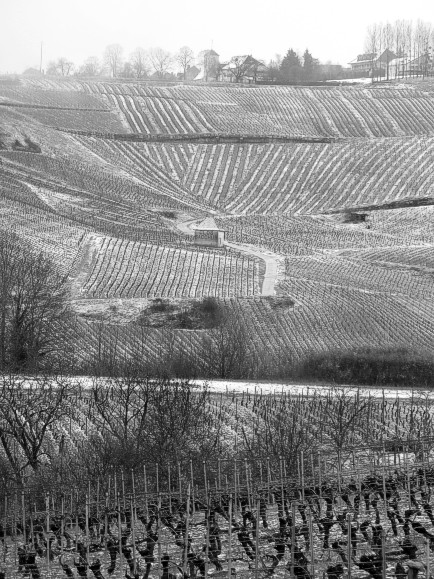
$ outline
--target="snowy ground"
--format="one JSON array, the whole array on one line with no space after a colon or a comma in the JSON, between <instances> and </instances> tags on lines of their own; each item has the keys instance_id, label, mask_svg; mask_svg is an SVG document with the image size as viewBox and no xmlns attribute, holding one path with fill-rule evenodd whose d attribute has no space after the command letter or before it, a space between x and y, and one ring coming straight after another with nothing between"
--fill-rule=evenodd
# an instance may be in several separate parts
<instances>
[{"instance_id":1,"label":"snowy ground","mask_svg":"<svg viewBox=\"0 0 434 579\"><path fill-rule=\"evenodd\" d=\"M432 390L419 388L396 388L366 387L350 385L340 385L307 383L301 384L285 382L251 381L219 379L195 379L190 382L198 388L206 387L213 392L220 393L236 393L265 394L303 394L307 395L324 394L345 388L346 391L356 393L361 397L385 398L391 400L407 398L408 399L432 395ZM84 389L90 389L94 382L94 378L87 376L70 376L71 384L79 385ZM29 386L33 383L33 378L29 377L17 376L17 383L23 380Z\"/></svg>"},{"instance_id":2,"label":"snowy ground","mask_svg":"<svg viewBox=\"0 0 434 579\"><path fill-rule=\"evenodd\" d=\"M285 382L275 383L263 381L241 381L219 380L193 380L192 383L200 387L208 386L212 391L219 392L233 392L238 393L245 392L261 394L275 394L284 393L313 395L316 393L321 394L325 394L331 391L342 388L358 393L362 397L369 397L382 398L384 393L384 397L388 399L403 398L412 398L412 392L414 396L429 395L431 391L422 389L402 388L356 387L353 385L342 385L338 386L334 385L318 384L297 384Z\"/></svg>"}]
</instances>

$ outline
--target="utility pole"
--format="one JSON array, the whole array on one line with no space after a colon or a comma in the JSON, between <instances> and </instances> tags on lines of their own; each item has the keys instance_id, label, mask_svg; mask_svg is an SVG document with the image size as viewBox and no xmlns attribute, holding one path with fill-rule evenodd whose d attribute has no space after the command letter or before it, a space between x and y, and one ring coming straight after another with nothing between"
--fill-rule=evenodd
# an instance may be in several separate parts
<instances>
[{"instance_id":1,"label":"utility pole","mask_svg":"<svg viewBox=\"0 0 434 579\"><path fill-rule=\"evenodd\" d=\"M42 67L43 51L43 43L41 40L40 51L40 72L42 75Z\"/></svg>"}]
</instances>

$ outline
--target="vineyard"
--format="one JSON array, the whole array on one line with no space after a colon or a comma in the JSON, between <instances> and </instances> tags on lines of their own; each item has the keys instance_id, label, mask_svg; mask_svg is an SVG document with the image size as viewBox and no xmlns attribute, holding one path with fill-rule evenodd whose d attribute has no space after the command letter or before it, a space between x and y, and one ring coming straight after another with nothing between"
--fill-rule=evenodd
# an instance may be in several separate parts
<instances>
[{"instance_id":1,"label":"vineyard","mask_svg":"<svg viewBox=\"0 0 434 579\"><path fill-rule=\"evenodd\" d=\"M94 240L90 247L83 247L83 252L87 253L92 265L81 289L83 296L91 297L124 298L151 297L196 297L207 296L226 297L255 295L259 293L259 279L258 264L253 260L227 252L196 251L162 247L105 237Z\"/></svg>"},{"instance_id":2,"label":"vineyard","mask_svg":"<svg viewBox=\"0 0 434 579\"><path fill-rule=\"evenodd\" d=\"M0 569L12 578L23 572L34 576L74 577L75 568L80 577L124 576L165 577L169 569L172 576L265 577L341 578L350 573L356 577L397 577L405 569L418 569L427 577L434 561L432 493L433 477L433 406L429 392L304 387L303 392L292 392L291 387L275 388L272 394L263 394L258 384L250 393L218 392L213 384L203 390L185 382L152 381L131 377L122 379L40 378L26 382L15 377L2 379L0 417L8 425L22 413L24 430L40 442L39 454L31 459L41 464L18 484L12 482L2 490L4 497L0 510L2 545ZM30 439L8 434L6 446L11 449L10 463L17 467L24 462ZM95 442L113 440L130 444L121 457L97 458ZM148 449L146 461L140 453L143 444ZM176 418L169 415L172 408L178 410ZM216 441L212 450L207 446L208 441ZM18 414L8 409L12 402ZM130 445L136 439L139 448ZM184 415L192 416L185 424Z\"/></svg>"},{"instance_id":3,"label":"vineyard","mask_svg":"<svg viewBox=\"0 0 434 579\"><path fill-rule=\"evenodd\" d=\"M341 142L330 144L275 144L269 145L253 144L235 145L130 143L91 137L75 137L77 141L102 158L121 167L144 182L161 190L171 189L178 198L191 195L198 196L203 204L236 214L315 214L345 209L381 206L392 203L429 198L433 196L432 166L434 151L433 138L396 138Z\"/></svg>"},{"instance_id":4,"label":"vineyard","mask_svg":"<svg viewBox=\"0 0 434 579\"><path fill-rule=\"evenodd\" d=\"M15 232L25 246L49 256L67 282L76 314L74 356L84 366L102 350L166 365L182 360L193 361L197 371L216 377L224 372L216 360L209 361L210 342L217 349L218 335L226 332L225 340L234 340L229 328L171 326L162 313L157 324L141 325L155 299L166 300L167 308L191 313L192 302L215 297L228 316L239 321L238 330L242 333L244 363L237 377L291 377L290 368L315 354L373 348L432 350L434 331L433 287L434 103L430 81L371 87L265 87L149 84L44 77L0 84L0 230ZM195 247L194 228L209 215L224 232L227 243L223 249Z\"/></svg>"},{"instance_id":5,"label":"vineyard","mask_svg":"<svg viewBox=\"0 0 434 579\"><path fill-rule=\"evenodd\" d=\"M0 87L0 97L4 102L37 105L44 103L53 108L75 108L77 112L74 117L52 114L38 117L42 122L58 128L114 133L132 132L138 134L182 134L209 133L257 135L363 138L410 136L433 133L434 107L430 93L424 92L423 87L395 88L391 87L371 88L344 88L264 87L252 89L241 87L174 86L164 87L106 82L65 81L52 79L24 79L18 87ZM97 112L97 108L113 111L104 116ZM94 110L89 115L84 112L85 108ZM118 118L118 125L110 120ZM59 98L55 93L64 93Z\"/></svg>"}]
</instances>

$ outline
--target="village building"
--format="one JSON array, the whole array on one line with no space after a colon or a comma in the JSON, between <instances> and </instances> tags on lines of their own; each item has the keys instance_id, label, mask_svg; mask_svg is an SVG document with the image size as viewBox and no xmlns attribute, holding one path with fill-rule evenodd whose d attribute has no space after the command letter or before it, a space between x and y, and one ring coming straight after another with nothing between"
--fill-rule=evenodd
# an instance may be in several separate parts
<instances>
[{"instance_id":1,"label":"village building","mask_svg":"<svg viewBox=\"0 0 434 579\"><path fill-rule=\"evenodd\" d=\"M213 217L207 217L195 228L194 233L194 240L196 245L200 246L223 247L225 238L225 234L224 230L218 227Z\"/></svg>"},{"instance_id":2,"label":"village building","mask_svg":"<svg viewBox=\"0 0 434 579\"><path fill-rule=\"evenodd\" d=\"M217 81L219 77L220 67L219 54L215 51L211 49L203 51L199 54L199 64L200 68L193 81L213 82Z\"/></svg>"},{"instance_id":3,"label":"village building","mask_svg":"<svg viewBox=\"0 0 434 579\"><path fill-rule=\"evenodd\" d=\"M254 58L250 55L233 56L230 61L221 67L220 76L221 81L249 84L254 84L258 81L263 80L267 72L267 67L260 61Z\"/></svg>"},{"instance_id":4,"label":"village building","mask_svg":"<svg viewBox=\"0 0 434 579\"><path fill-rule=\"evenodd\" d=\"M386 76L388 68L395 59L399 57L389 49L385 49L381 54L373 53L367 53L358 55L357 58L348 63L351 67L352 71L359 76L371 76L375 75L380 76Z\"/></svg>"},{"instance_id":5,"label":"village building","mask_svg":"<svg viewBox=\"0 0 434 579\"><path fill-rule=\"evenodd\" d=\"M367 53L359 55L354 60L349 63L353 72L358 76L385 78L386 80L411 76L422 76L434 73L433 62L429 53L423 54L415 58L402 54L398 55L386 48L379 56L377 53Z\"/></svg>"}]
</instances>

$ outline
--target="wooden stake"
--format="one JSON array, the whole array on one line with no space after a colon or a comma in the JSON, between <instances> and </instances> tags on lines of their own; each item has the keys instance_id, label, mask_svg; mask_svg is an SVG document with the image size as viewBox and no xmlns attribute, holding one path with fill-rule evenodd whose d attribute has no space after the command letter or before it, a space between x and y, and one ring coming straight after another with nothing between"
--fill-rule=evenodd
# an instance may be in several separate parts
<instances>
[{"instance_id":1,"label":"wooden stake","mask_svg":"<svg viewBox=\"0 0 434 579\"><path fill-rule=\"evenodd\" d=\"M147 481L146 466L144 463L143 467L144 477L144 489L145 509L145 513L146 519L147 521L149 517L148 506L148 492Z\"/></svg>"},{"instance_id":2,"label":"wooden stake","mask_svg":"<svg viewBox=\"0 0 434 579\"><path fill-rule=\"evenodd\" d=\"M181 471L181 467L179 462L177 463L178 475L178 483L179 493L179 497L180 503L182 500L182 484Z\"/></svg>"},{"instance_id":3,"label":"wooden stake","mask_svg":"<svg viewBox=\"0 0 434 579\"><path fill-rule=\"evenodd\" d=\"M100 479L98 476L97 483L97 498L96 513L96 517L98 521L98 539L100 536L100 525L99 521L100 511L99 507L100 495Z\"/></svg>"},{"instance_id":4,"label":"wooden stake","mask_svg":"<svg viewBox=\"0 0 434 579\"><path fill-rule=\"evenodd\" d=\"M385 540L386 536L384 528L383 528L381 533L382 543L382 579L386 579L387 568L386 563L386 542ZM429 577L429 575L426 576Z\"/></svg>"},{"instance_id":5,"label":"wooden stake","mask_svg":"<svg viewBox=\"0 0 434 579\"><path fill-rule=\"evenodd\" d=\"M267 501L269 505L271 503L270 486L271 479L270 466L270 460L268 456L267 459Z\"/></svg>"},{"instance_id":6,"label":"wooden stake","mask_svg":"<svg viewBox=\"0 0 434 579\"><path fill-rule=\"evenodd\" d=\"M122 534L120 504L120 496L118 492L117 499L118 523L118 538L119 546L118 544L120 570L122 570Z\"/></svg>"},{"instance_id":7,"label":"wooden stake","mask_svg":"<svg viewBox=\"0 0 434 579\"><path fill-rule=\"evenodd\" d=\"M294 501L291 504L291 514L292 518L291 535L291 563L290 567L291 579L295 579L294 565L295 559L295 542L296 538L295 534L296 512L296 505Z\"/></svg>"},{"instance_id":8,"label":"wooden stake","mask_svg":"<svg viewBox=\"0 0 434 579\"><path fill-rule=\"evenodd\" d=\"M190 459L190 469L191 483L192 503L192 510L193 516L195 513L195 500L194 485L193 466L192 459Z\"/></svg>"},{"instance_id":9,"label":"wooden stake","mask_svg":"<svg viewBox=\"0 0 434 579\"><path fill-rule=\"evenodd\" d=\"M124 472L122 469L121 474L122 491L123 501L123 505L124 513L126 510L126 506L125 487L124 476Z\"/></svg>"},{"instance_id":10,"label":"wooden stake","mask_svg":"<svg viewBox=\"0 0 434 579\"><path fill-rule=\"evenodd\" d=\"M256 517L255 540L255 579L258 579L259 575L258 573L259 553L259 530L260 508L260 501L258 498L256 506Z\"/></svg>"},{"instance_id":11,"label":"wooden stake","mask_svg":"<svg viewBox=\"0 0 434 579\"><path fill-rule=\"evenodd\" d=\"M311 568L311 577L314 578L315 576L315 558L314 560L315 549L313 537L313 517L311 507L309 509L309 524L310 546Z\"/></svg>"},{"instance_id":12,"label":"wooden stake","mask_svg":"<svg viewBox=\"0 0 434 579\"><path fill-rule=\"evenodd\" d=\"M25 505L25 499L24 492L23 490L21 495L22 501L22 518L23 532L23 536L24 544L25 546L27 542L26 533L26 524Z\"/></svg>"},{"instance_id":13,"label":"wooden stake","mask_svg":"<svg viewBox=\"0 0 434 579\"><path fill-rule=\"evenodd\" d=\"M234 515L235 517L237 513L237 506L238 508L237 501L237 461L238 460L234 459L234 503L233 507Z\"/></svg>"},{"instance_id":14,"label":"wooden stake","mask_svg":"<svg viewBox=\"0 0 434 579\"><path fill-rule=\"evenodd\" d=\"M169 513L172 514L172 507L171 488L171 467L169 463L168 468L168 490L169 508Z\"/></svg>"},{"instance_id":15,"label":"wooden stake","mask_svg":"<svg viewBox=\"0 0 434 579\"><path fill-rule=\"evenodd\" d=\"M205 557L206 555L205 562L205 578L208 577L209 565L209 553L210 531L210 515L209 496L207 496L207 500L205 516L206 530L206 540Z\"/></svg>"},{"instance_id":16,"label":"wooden stake","mask_svg":"<svg viewBox=\"0 0 434 579\"><path fill-rule=\"evenodd\" d=\"M64 508L64 497L62 494L61 505L61 539L60 537L61 543L60 547L61 549L61 557L63 557L63 547L64 527L64 521L65 517Z\"/></svg>"},{"instance_id":17,"label":"wooden stake","mask_svg":"<svg viewBox=\"0 0 434 579\"><path fill-rule=\"evenodd\" d=\"M348 543L347 547L348 569L348 579L351 579L352 569L352 564L351 566L352 560L352 554L351 533L352 532L351 525L351 514L347 514L347 523Z\"/></svg>"},{"instance_id":18,"label":"wooden stake","mask_svg":"<svg viewBox=\"0 0 434 579\"><path fill-rule=\"evenodd\" d=\"M319 495L322 500L322 486L321 467L321 451L318 451L318 468L319 486Z\"/></svg>"},{"instance_id":19,"label":"wooden stake","mask_svg":"<svg viewBox=\"0 0 434 579\"><path fill-rule=\"evenodd\" d=\"M252 512L252 507L251 496L249 487L249 483L248 466L247 459L245 459L245 469L246 483L247 499L250 512L251 510Z\"/></svg>"},{"instance_id":20,"label":"wooden stake","mask_svg":"<svg viewBox=\"0 0 434 579\"><path fill-rule=\"evenodd\" d=\"M188 543L189 523L190 501L190 496L191 488L189 483L187 491L186 518L186 522L185 539L184 549L183 572L183 576L186 577L188 558Z\"/></svg>"},{"instance_id":21,"label":"wooden stake","mask_svg":"<svg viewBox=\"0 0 434 579\"><path fill-rule=\"evenodd\" d=\"M158 544L157 542L158 548L158 577L161 577L161 536L160 538L161 532L161 496L159 493L158 498L157 523L157 537Z\"/></svg>"},{"instance_id":22,"label":"wooden stake","mask_svg":"<svg viewBox=\"0 0 434 579\"><path fill-rule=\"evenodd\" d=\"M282 458L280 455L279 460L280 471L281 487L281 503L280 512L279 516L284 516L284 484L283 471L282 462Z\"/></svg>"},{"instance_id":23,"label":"wooden stake","mask_svg":"<svg viewBox=\"0 0 434 579\"><path fill-rule=\"evenodd\" d=\"M385 452L384 439L383 442L383 458L382 479L383 484L384 502L384 512L385 520L387 520L387 504L386 491L385 470Z\"/></svg>"},{"instance_id":24,"label":"wooden stake","mask_svg":"<svg viewBox=\"0 0 434 579\"><path fill-rule=\"evenodd\" d=\"M6 560L6 537L7 519L8 501L6 493L4 499L5 503L4 510L4 516L3 537L3 557L4 563ZM30 520L33 520L32 516Z\"/></svg>"},{"instance_id":25,"label":"wooden stake","mask_svg":"<svg viewBox=\"0 0 434 579\"><path fill-rule=\"evenodd\" d=\"M304 453L305 452L301 451L300 456L301 476L302 493L302 497L303 503L305 500L305 488L304 469Z\"/></svg>"},{"instance_id":26,"label":"wooden stake","mask_svg":"<svg viewBox=\"0 0 434 579\"><path fill-rule=\"evenodd\" d=\"M47 544L47 565L49 572L50 570L50 542L49 538L50 528L50 516L49 512L50 506L49 495L47 492L46 499L46 522Z\"/></svg>"},{"instance_id":27,"label":"wooden stake","mask_svg":"<svg viewBox=\"0 0 434 579\"><path fill-rule=\"evenodd\" d=\"M136 551L135 530L135 525L134 508L135 506L133 502L133 498L131 496L130 498L130 505L132 521L131 529L132 531L132 536L133 558L133 569L134 577L136 574Z\"/></svg>"},{"instance_id":28,"label":"wooden stake","mask_svg":"<svg viewBox=\"0 0 434 579\"><path fill-rule=\"evenodd\" d=\"M107 560L107 547L108 525L108 518L109 496L109 492L106 492L105 499L105 503L104 524L104 566L106 566Z\"/></svg>"},{"instance_id":29,"label":"wooden stake","mask_svg":"<svg viewBox=\"0 0 434 579\"><path fill-rule=\"evenodd\" d=\"M208 496L208 485L206 467L206 463L207 462L203 461L203 466L204 480L204 484L205 496Z\"/></svg>"},{"instance_id":30,"label":"wooden stake","mask_svg":"<svg viewBox=\"0 0 434 579\"><path fill-rule=\"evenodd\" d=\"M232 495L230 495L229 499L228 516L229 520L228 535L228 578L231 579L232 556L232 505Z\"/></svg>"},{"instance_id":31,"label":"wooden stake","mask_svg":"<svg viewBox=\"0 0 434 579\"><path fill-rule=\"evenodd\" d=\"M89 508L89 495L86 495L85 514L86 519L85 523L86 541L86 546L87 560L89 560Z\"/></svg>"}]
</instances>

